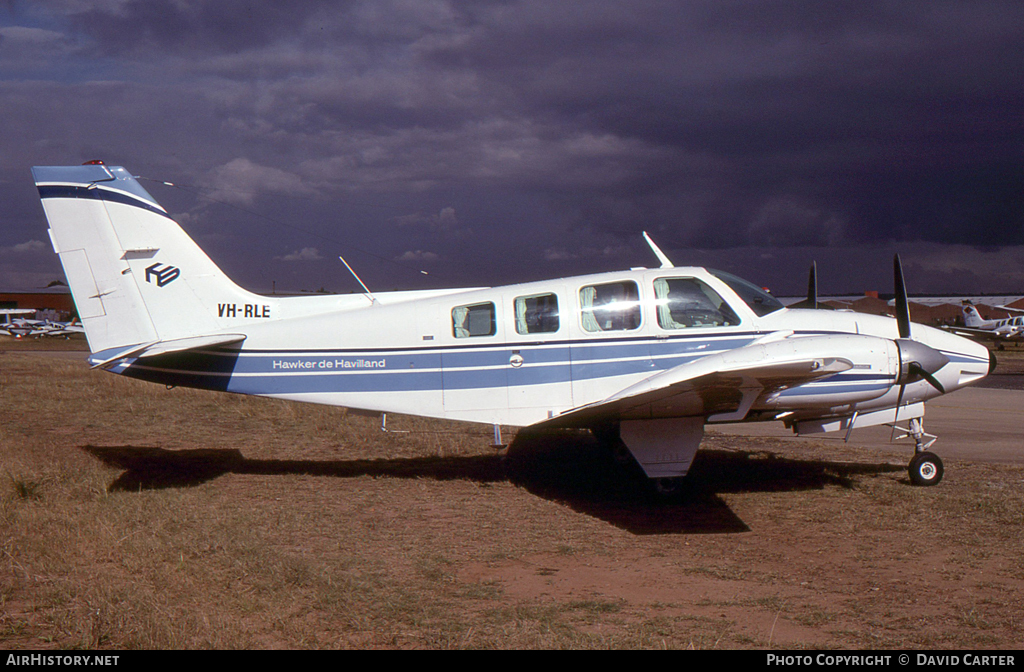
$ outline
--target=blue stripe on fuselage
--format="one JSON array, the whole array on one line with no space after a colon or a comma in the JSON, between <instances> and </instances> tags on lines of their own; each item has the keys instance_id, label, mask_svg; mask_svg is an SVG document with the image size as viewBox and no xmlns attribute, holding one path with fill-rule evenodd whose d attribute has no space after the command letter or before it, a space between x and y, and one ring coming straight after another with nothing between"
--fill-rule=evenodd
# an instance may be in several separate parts
<instances>
[{"instance_id":1,"label":"blue stripe on fuselage","mask_svg":"<svg viewBox=\"0 0 1024 672\"><path fill-rule=\"evenodd\" d=\"M587 380L664 370L718 352L748 344L755 335L743 336L664 338L571 342L537 345L514 344L406 350L283 351L215 349L177 353L134 361L123 370L125 375L161 383L246 393L267 394L476 389L509 385L524 386ZM508 361L515 351L521 354L525 364L512 370Z\"/></svg>"},{"instance_id":2,"label":"blue stripe on fuselage","mask_svg":"<svg viewBox=\"0 0 1024 672\"><path fill-rule=\"evenodd\" d=\"M170 354L133 361L123 369L125 375L161 383L253 394L337 393L349 392L470 390L509 385L527 386L648 373L664 370L749 343L754 335L713 338L634 339L615 341L549 344L427 348L410 350L286 351L212 349ZM849 371L783 392L786 397L859 391L875 388L881 391L894 383L892 376ZM508 361L514 351L522 354L524 365L512 369Z\"/></svg>"}]
</instances>

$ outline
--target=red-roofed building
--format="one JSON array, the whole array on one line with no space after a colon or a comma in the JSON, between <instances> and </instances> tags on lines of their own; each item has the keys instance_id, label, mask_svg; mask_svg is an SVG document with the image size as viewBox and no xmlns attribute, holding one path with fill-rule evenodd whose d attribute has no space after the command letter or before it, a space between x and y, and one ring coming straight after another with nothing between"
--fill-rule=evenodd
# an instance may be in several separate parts
<instances>
[{"instance_id":1,"label":"red-roofed building","mask_svg":"<svg viewBox=\"0 0 1024 672\"><path fill-rule=\"evenodd\" d=\"M65 287L55 291L19 292L0 292L0 308L21 309L34 309L38 311L47 311L50 319L65 321L77 316L77 313L72 296Z\"/></svg>"}]
</instances>

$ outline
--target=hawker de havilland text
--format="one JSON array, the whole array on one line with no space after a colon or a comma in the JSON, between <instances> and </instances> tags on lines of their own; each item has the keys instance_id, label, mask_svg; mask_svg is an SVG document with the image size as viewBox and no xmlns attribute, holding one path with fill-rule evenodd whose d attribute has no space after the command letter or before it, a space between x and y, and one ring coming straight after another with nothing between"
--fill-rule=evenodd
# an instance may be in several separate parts
<instances>
[{"instance_id":1,"label":"hawker de havilland text","mask_svg":"<svg viewBox=\"0 0 1024 672\"><path fill-rule=\"evenodd\" d=\"M916 444L909 470L913 482L928 486L942 479L942 462L927 449L935 439L923 431L924 401L978 381L991 370L989 350L969 339L910 322L899 259L895 259L897 318L836 311L789 309L755 285L727 273L674 265L652 244L662 266L499 287L305 297L259 296L234 285L126 169L95 162L81 166L32 168L54 247L65 270L92 353L93 367L148 381L362 409L521 427L528 433L559 428L590 428L599 438L624 444L649 477L662 487L687 474L707 424L778 420L802 434L897 423Z\"/></svg>"}]
</instances>

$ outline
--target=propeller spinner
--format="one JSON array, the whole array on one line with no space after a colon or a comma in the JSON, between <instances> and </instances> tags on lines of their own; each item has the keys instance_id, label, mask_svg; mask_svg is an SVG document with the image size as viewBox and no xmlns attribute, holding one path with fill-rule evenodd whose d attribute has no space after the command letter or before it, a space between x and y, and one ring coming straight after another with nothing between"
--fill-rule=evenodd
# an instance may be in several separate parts
<instances>
[{"instance_id":1,"label":"propeller spinner","mask_svg":"<svg viewBox=\"0 0 1024 672\"><path fill-rule=\"evenodd\" d=\"M901 386L897 406L901 401L906 384L925 379L942 394L946 391L934 374L951 361L944 354L933 348L911 338L911 325L908 299L902 269L900 256L896 253L894 260L895 317L897 321L900 338L895 341L900 354L900 374L898 382Z\"/></svg>"}]
</instances>

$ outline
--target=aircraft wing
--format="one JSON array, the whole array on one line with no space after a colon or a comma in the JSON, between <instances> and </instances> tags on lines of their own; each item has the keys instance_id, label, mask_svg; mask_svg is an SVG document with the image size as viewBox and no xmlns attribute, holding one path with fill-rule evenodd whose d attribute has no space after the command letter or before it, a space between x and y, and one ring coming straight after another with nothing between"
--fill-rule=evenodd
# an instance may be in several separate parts
<instances>
[{"instance_id":1,"label":"aircraft wing","mask_svg":"<svg viewBox=\"0 0 1024 672\"><path fill-rule=\"evenodd\" d=\"M844 352L844 336L821 336L789 338L785 335L770 335L744 347L707 357L662 371L623 389L602 401L576 408L531 426L536 428L585 426L612 420L635 420L702 416L711 421L741 421L757 399L779 391L822 379L853 368L853 362L835 354Z\"/></svg>"},{"instance_id":2,"label":"aircraft wing","mask_svg":"<svg viewBox=\"0 0 1024 672\"><path fill-rule=\"evenodd\" d=\"M54 327L44 332L44 335L49 336L68 336L72 334L77 334L81 333L84 334L84 329L80 327Z\"/></svg>"},{"instance_id":3,"label":"aircraft wing","mask_svg":"<svg viewBox=\"0 0 1024 672\"><path fill-rule=\"evenodd\" d=\"M957 326L943 326L942 329L956 335L963 336L977 340L1004 341L1022 337L1020 331L1010 332L1000 332L990 329L985 329Z\"/></svg>"}]
</instances>

